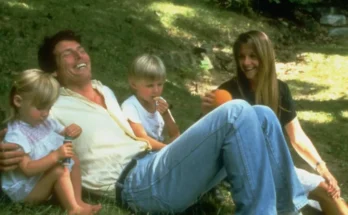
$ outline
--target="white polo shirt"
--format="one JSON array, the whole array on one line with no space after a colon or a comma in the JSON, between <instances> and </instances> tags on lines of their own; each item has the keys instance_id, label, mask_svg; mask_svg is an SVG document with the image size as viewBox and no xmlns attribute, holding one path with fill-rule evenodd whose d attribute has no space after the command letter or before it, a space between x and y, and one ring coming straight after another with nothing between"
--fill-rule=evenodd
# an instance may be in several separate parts
<instances>
[{"instance_id":1,"label":"white polo shirt","mask_svg":"<svg viewBox=\"0 0 348 215\"><path fill-rule=\"evenodd\" d=\"M124 168L136 154L143 151L151 148L147 142L135 136L127 120L123 115L114 93L107 87L101 84L99 81L93 80L92 85L96 90L104 96L105 102L107 109L91 101L79 94L65 88L61 88L60 95L57 101L52 108L51 115L65 126L75 123L82 128L82 134L76 139L73 142L75 152L79 159L81 164L82 186L95 194L111 196L112 198L115 194L115 183Z\"/></svg>"}]
</instances>

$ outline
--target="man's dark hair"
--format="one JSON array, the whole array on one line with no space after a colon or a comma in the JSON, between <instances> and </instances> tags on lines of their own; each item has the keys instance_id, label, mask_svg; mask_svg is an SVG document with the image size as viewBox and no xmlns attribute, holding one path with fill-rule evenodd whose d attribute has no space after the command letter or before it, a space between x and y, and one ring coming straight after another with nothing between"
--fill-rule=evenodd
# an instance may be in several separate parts
<instances>
[{"instance_id":1,"label":"man's dark hair","mask_svg":"<svg viewBox=\"0 0 348 215\"><path fill-rule=\"evenodd\" d=\"M44 38L43 42L40 46L38 52L38 60L40 68L44 71L49 73L53 73L57 68L54 52L55 46L60 42L64 40L73 41L77 41L75 42L81 43L81 37L71 30L63 30L58 32L54 35L50 37L48 36Z\"/></svg>"}]
</instances>

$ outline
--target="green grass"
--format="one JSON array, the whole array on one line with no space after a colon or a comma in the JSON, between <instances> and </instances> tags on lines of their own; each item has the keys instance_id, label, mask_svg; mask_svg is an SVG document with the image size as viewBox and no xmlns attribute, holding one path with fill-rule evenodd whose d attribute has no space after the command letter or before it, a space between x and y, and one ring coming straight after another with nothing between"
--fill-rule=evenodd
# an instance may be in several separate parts
<instances>
[{"instance_id":1,"label":"green grass","mask_svg":"<svg viewBox=\"0 0 348 215\"><path fill-rule=\"evenodd\" d=\"M249 18L229 11L223 11L196 0L157 1L153 0L112 0L78 0L74 1L36 0L27 1L11 0L1 0L0 5L0 76L0 100L6 101L11 82L11 75L25 69L38 67L36 55L38 46L45 35L51 35L61 29L74 29L83 36L83 43L91 57L94 77L112 88L120 102L130 95L125 74L128 66L134 57L145 52L155 53L163 59L168 69L168 82L163 96L173 105L173 113L182 131L196 121L200 111L200 103L199 94L217 85L232 75L225 71L217 69L209 73L204 73L199 64L201 59L193 54L193 48L201 46L217 49L231 58L231 45L238 34L251 29L258 29L266 32L274 41L278 58L279 77L289 84L297 105L298 115L304 129L311 138L330 168L341 184L344 197L348 197L347 153L348 125L348 63L348 50L343 41L332 41L331 44L305 40L299 37L290 43L285 38L290 35L294 36L298 29L290 30L267 19L260 17ZM59 207L46 205L38 206L25 206L21 204L13 204L0 200L0 214L63 214ZM209 195L196 206L185 214L225 214L233 210L226 194L226 202L217 204ZM88 201L104 203L101 214L129 214L129 212L116 207L113 202L88 198ZM309 167L294 154L296 162L299 166ZM6 110L5 102L1 102L0 110ZM287 41L290 45L284 45Z\"/></svg>"},{"instance_id":2,"label":"green grass","mask_svg":"<svg viewBox=\"0 0 348 215\"><path fill-rule=\"evenodd\" d=\"M348 71L348 49L341 46L336 46L338 53L332 52L332 45L322 45L319 50L318 47L308 45L304 47L303 45L298 45L299 60L296 65L291 65L289 72L280 72L279 77L288 83L295 99L299 118L304 129L315 145L323 158L327 163L332 172L337 178L343 190L343 196L346 200L348 196L347 187L348 183L347 164L347 159L348 147L347 143L348 135L347 131L348 127L348 119L347 115L348 107L348 74L344 71ZM299 165L304 165L302 160Z\"/></svg>"}]
</instances>

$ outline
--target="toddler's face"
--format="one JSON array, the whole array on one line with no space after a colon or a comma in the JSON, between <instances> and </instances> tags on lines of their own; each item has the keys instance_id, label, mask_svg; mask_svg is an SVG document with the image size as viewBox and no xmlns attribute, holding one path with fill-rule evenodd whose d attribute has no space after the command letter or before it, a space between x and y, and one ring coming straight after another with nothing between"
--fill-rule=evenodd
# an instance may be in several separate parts
<instances>
[{"instance_id":1,"label":"toddler's face","mask_svg":"<svg viewBox=\"0 0 348 215\"><path fill-rule=\"evenodd\" d=\"M153 102L155 97L157 97L161 96L163 89L164 84L164 80L140 80L133 82L133 86L132 86L134 89L138 98L140 98L145 101L149 102Z\"/></svg>"},{"instance_id":2,"label":"toddler's face","mask_svg":"<svg viewBox=\"0 0 348 215\"><path fill-rule=\"evenodd\" d=\"M19 115L19 119L33 126L39 125L40 124L47 119L48 116L50 111L51 107L39 108L32 105L30 101L26 100L24 100L21 98L22 99L18 102L16 102L17 110Z\"/></svg>"}]
</instances>

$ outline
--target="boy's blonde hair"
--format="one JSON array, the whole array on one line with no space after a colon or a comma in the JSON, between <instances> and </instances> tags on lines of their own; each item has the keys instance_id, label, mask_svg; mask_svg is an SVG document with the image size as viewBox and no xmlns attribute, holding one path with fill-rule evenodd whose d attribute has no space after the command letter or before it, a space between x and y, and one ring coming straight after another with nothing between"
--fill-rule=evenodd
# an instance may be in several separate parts
<instances>
[{"instance_id":1,"label":"boy's blonde hair","mask_svg":"<svg viewBox=\"0 0 348 215\"><path fill-rule=\"evenodd\" d=\"M137 57L132 63L128 71L128 78L132 80L164 80L166 77L166 69L163 62L162 61L158 56L154 55L147 54L143 54L143 55Z\"/></svg>"},{"instance_id":2,"label":"boy's blonde hair","mask_svg":"<svg viewBox=\"0 0 348 215\"><path fill-rule=\"evenodd\" d=\"M42 71L37 69L30 69L24 71L15 77L10 93L9 99L10 107L7 119L4 121L7 122L14 120L17 116L17 108L14 103L14 99L15 95L20 95L23 100L29 100L32 105L39 109L47 108L53 105L57 99L59 95L59 84L51 74Z\"/></svg>"}]
</instances>

